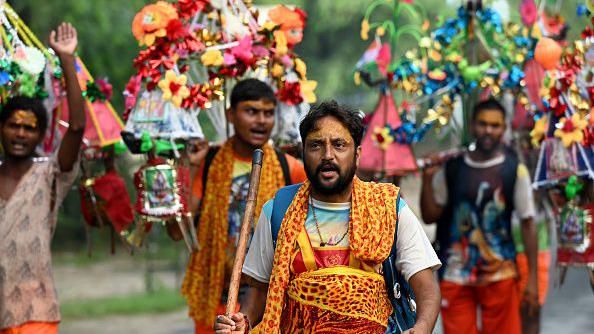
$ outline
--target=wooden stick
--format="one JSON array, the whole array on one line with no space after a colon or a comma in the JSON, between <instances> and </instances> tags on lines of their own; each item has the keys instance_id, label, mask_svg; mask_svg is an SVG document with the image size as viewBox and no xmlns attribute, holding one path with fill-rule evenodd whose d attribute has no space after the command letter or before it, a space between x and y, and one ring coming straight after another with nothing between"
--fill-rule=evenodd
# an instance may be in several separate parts
<instances>
[{"instance_id":1,"label":"wooden stick","mask_svg":"<svg viewBox=\"0 0 594 334\"><path fill-rule=\"evenodd\" d=\"M228 292L228 298L226 306L226 314L229 315L235 311L237 302L241 275L247 249L247 244L250 230L253 224L258 190L259 186L262 163L264 153L261 149L256 149L253 154L252 165L248 194L245 211L242 220L241 230L235 257L230 284Z\"/></svg>"}]
</instances>

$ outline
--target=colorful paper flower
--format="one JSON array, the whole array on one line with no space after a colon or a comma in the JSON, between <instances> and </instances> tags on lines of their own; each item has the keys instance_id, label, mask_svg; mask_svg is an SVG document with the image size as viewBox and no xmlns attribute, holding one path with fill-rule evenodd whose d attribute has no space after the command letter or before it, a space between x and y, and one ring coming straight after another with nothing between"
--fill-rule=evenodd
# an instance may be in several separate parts
<instances>
[{"instance_id":1,"label":"colorful paper flower","mask_svg":"<svg viewBox=\"0 0 594 334\"><path fill-rule=\"evenodd\" d=\"M317 86L317 82L312 80L301 80L300 82L301 90L301 94L304 100L309 103L314 103L318 100L314 92Z\"/></svg>"},{"instance_id":2,"label":"colorful paper flower","mask_svg":"<svg viewBox=\"0 0 594 334\"><path fill-rule=\"evenodd\" d=\"M104 96L106 100L110 100L112 96L113 91L113 87L112 86L108 81L107 79L98 79L95 81L99 89Z\"/></svg>"},{"instance_id":3,"label":"colorful paper flower","mask_svg":"<svg viewBox=\"0 0 594 334\"><path fill-rule=\"evenodd\" d=\"M178 14L176 8L166 1L158 1L157 3L148 5L141 9L141 11L133 18L132 29L133 34L138 41L140 45L152 46L157 38L167 36L167 27L170 21L178 18Z\"/></svg>"},{"instance_id":4,"label":"colorful paper flower","mask_svg":"<svg viewBox=\"0 0 594 334\"><path fill-rule=\"evenodd\" d=\"M364 19L361 23L361 27L360 34L362 40L367 40L369 37L369 29L370 31L369 23L368 21Z\"/></svg>"},{"instance_id":5,"label":"colorful paper flower","mask_svg":"<svg viewBox=\"0 0 594 334\"><path fill-rule=\"evenodd\" d=\"M158 85L163 92L162 100L171 100L175 106L179 107L184 99L190 95L190 91L186 85L187 79L185 75L178 75L172 70L168 70L165 75L165 78L159 81Z\"/></svg>"},{"instance_id":6,"label":"colorful paper flower","mask_svg":"<svg viewBox=\"0 0 594 334\"><path fill-rule=\"evenodd\" d=\"M528 27L530 27L536 22L538 14L536 5L533 0L522 0L522 2L520 5L520 11L521 19L524 25Z\"/></svg>"},{"instance_id":7,"label":"colorful paper flower","mask_svg":"<svg viewBox=\"0 0 594 334\"><path fill-rule=\"evenodd\" d=\"M561 139L562 142L565 147L569 147L573 144L582 142L584 138L583 132L587 125L587 121L577 113L576 113L571 116L570 120L566 118L561 118L554 133L554 136Z\"/></svg>"},{"instance_id":8,"label":"colorful paper flower","mask_svg":"<svg viewBox=\"0 0 594 334\"><path fill-rule=\"evenodd\" d=\"M13 58L14 61L24 73L27 73L35 77L37 77L44 69L46 64L46 60L42 52L34 47L25 46L21 46L17 48Z\"/></svg>"},{"instance_id":9,"label":"colorful paper flower","mask_svg":"<svg viewBox=\"0 0 594 334\"><path fill-rule=\"evenodd\" d=\"M297 105L303 102L304 98L303 98L301 90L302 88L299 82L285 82L281 88L277 93L279 100L289 105Z\"/></svg>"},{"instance_id":10,"label":"colorful paper flower","mask_svg":"<svg viewBox=\"0 0 594 334\"><path fill-rule=\"evenodd\" d=\"M254 62L254 56L252 52L252 40L251 36L247 35L239 40L238 41L238 45L232 48L231 49L231 54L237 59L249 66Z\"/></svg>"},{"instance_id":11,"label":"colorful paper flower","mask_svg":"<svg viewBox=\"0 0 594 334\"><path fill-rule=\"evenodd\" d=\"M196 13L202 11L209 4L210 0L177 0L177 4L180 10L180 14L183 18L188 19L194 17Z\"/></svg>"},{"instance_id":12,"label":"colorful paper flower","mask_svg":"<svg viewBox=\"0 0 594 334\"><path fill-rule=\"evenodd\" d=\"M202 54L201 58L200 56L201 61L204 66L213 66L217 67L222 65L224 62L224 58L222 53L218 50L209 50Z\"/></svg>"},{"instance_id":13,"label":"colorful paper flower","mask_svg":"<svg viewBox=\"0 0 594 334\"><path fill-rule=\"evenodd\" d=\"M284 73L284 69L283 66L278 63L274 63L273 67L272 65L271 73L272 77L276 78L280 78Z\"/></svg>"},{"instance_id":14,"label":"colorful paper flower","mask_svg":"<svg viewBox=\"0 0 594 334\"><path fill-rule=\"evenodd\" d=\"M288 44L286 36L284 32L279 30L278 30L274 32L275 48L275 54L278 56L283 56L287 54L288 52Z\"/></svg>"},{"instance_id":15,"label":"colorful paper flower","mask_svg":"<svg viewBox=\"0 0 594 334\"><path fill-rule=\"evenodd\" d=\"M305 63L301 59L297 58L295 58L294 62L295 70L300 76L301 78L305 79L307 75L307 67Z\"/></svg>"},{"instance_id":16,"label":"colorful paper flower","mask_svg":"<svg viewBox=\"0 0 594 334\"><path fill-rule=\"evenodd\" d=\"M534 127L530 133L531 141L533 147L539 147L541 142L545 136L547 132L548 124L548 116L544 116L540 118L535 122Z\"/></svg>"},{"instance_id":17,"label":"colorful paper flower","mask_svg":"<svg viewBox=\"0 0 594 334\"><path fill-rule=\"evenodd\" d=\"M290 9L290 8L284 5L278 5L267 13L270 20L280 26L280 30L284 33L286 38L288 47L291 49L302 41L303 37L303 31L305 27L307 19L307 14L299 8Z\"/></svg>"},{"instance_id":18,"label":"colorful paper flower","mask_svg":"<svg viewBox=\"0 0 594 334\"><path fill-rule=\"evenodd\" d=\"M394 138L391 134L391 130L390 127L386 126L384 127L375 127L373 131L373 135L372 138L373 142L383 150L387 150L392 143L394 142Z\"/></svg>"}]
</instances>

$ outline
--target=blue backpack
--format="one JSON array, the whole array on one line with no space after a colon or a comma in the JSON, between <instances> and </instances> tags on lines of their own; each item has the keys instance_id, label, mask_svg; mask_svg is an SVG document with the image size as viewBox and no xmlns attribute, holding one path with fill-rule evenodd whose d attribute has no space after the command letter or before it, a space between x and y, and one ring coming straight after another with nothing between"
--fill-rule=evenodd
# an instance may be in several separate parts
<instances>
[{"instance_id":1,"label":"blue backpack","mask_svg":"<svg viewBox=\"0 0 594 334\"><path fill-rule=\"evenodd\" d=\"M396 245L398 225L397 219L393 245L391 252L388 258L382 264L384 277L389 298L393 307L393 312L389 319L387 334L399 334L413 327L416 321L416 307L414 294L411 287L396 267ZM276 243L283 219L301 184L296 184L279 189L275 196L274 200L271 218L271 231L274 248L276 248ZM400 195L398 195L396 207L397 211L400 203Z\"/></svg>"}]
</instances>

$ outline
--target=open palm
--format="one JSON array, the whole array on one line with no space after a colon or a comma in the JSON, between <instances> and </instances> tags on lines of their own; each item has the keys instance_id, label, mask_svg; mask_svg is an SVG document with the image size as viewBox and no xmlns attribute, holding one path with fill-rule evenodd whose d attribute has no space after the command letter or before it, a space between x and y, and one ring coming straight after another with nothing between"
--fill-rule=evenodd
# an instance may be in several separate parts
<instances>
[{"instance_id":1,"label":"open palm","mask_svg":"<svg viewBox=\"0 0 594 334\"><path fill-rule=\"evenodd\" d=\"M62 23L57 29L52 31L50 35L50 45L53 50L59 55L73 55L76 49L78 44L77 35L77 31L71 24L67 23Z\"/></svg>"}]
</instances>

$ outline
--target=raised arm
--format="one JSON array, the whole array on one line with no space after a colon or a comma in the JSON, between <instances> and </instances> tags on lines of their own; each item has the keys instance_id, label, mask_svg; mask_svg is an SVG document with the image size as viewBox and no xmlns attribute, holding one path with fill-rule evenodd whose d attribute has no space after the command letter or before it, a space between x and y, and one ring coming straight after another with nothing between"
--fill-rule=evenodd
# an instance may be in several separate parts
<instances>
[{"instance_id":1,"label":"raised arm","mask_svg":"<svg viewBox=\"0 0 594 334\"><path fill-rule=\"evenodd\" d=\"M64 136L58 152L58 162L62 171L71 171L77 160L80 150L86 123L84 107L84 101L79 83L77 78L75 66L75 51L78 45L76 29L70 23L62 23L57 29L52 31L50 35L50 46L56 53L59 58L63 72L65 81L69 112L69 126Z\"/></svg>"}]
</instances>

